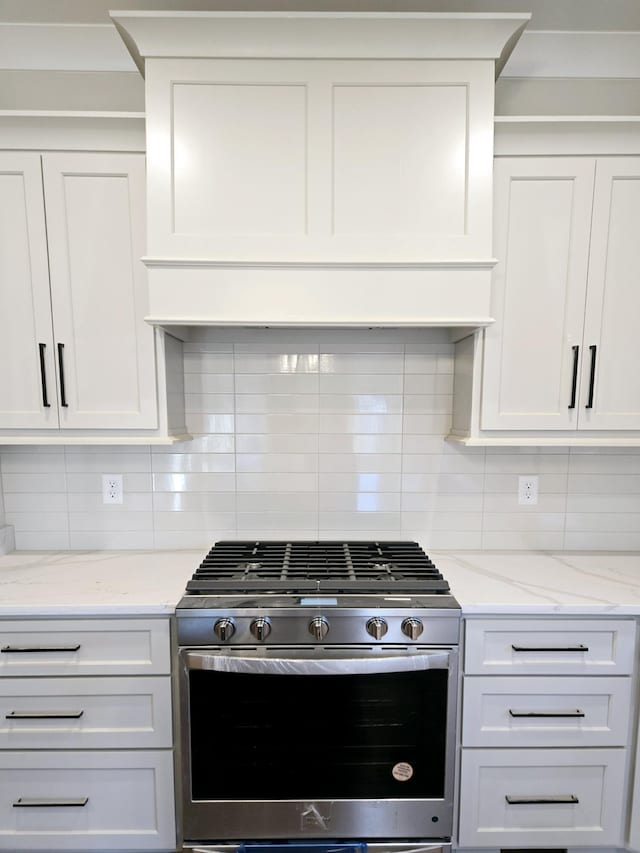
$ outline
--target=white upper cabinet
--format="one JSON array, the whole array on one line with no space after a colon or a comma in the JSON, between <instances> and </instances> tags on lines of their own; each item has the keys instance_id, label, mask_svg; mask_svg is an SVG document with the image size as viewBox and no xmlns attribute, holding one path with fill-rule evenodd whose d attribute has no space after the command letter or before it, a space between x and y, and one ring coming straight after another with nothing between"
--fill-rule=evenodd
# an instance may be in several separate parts
<instances>
[{"instance_id":1,"label":"white upper cabinet","mask_svg":"<svg viewBox=\"0 0 640 853\"><path fill-rule=\"evenodd\" d=\"M495 251L499 261L494 273L492 310L496 323L484 331L484 351L476 347L476 359L483 355L478 440L512 443L543 442L562 433L568 442L606 442L608 437L640 442L640 374L634 368L640 361L638 322L640 315L640 246L637 224L640 219L640 157L621 156L613 157L499 157L495 169Z\"/></svg>"},{"instance_id":2,"label":"white upper cabinet","mask_svg":"<svg viewBox=\"0 0 640 853\"><path fill-rule=\"evenodd\" d=\"M618 158L601 158L597 161L582 361L579 429L619 430L640 429L640 330L640 157Z\"/></svg>"},{"instance_id":3,"label":"white upper cabinet","mask_svg":"<svg viewBox=\"0 0 640 853\"><path fill-rule=\"evenodd\" d=\"M58 426L55 384L55 368L50 303L46 232L42 190L41 162L38 153L10 153L0 154L0 307L0 321L2 328L0 335L0 424L5 427L45 428Z\"/></svg>"},{"instance_id":4,"label":"white upper cabinet","mask_svg":"<svg viewBox=\"0 0 640 853\"><path fill-rule=\"evenodd\" d=\"M484 376L482 408L482 428L489 429L575 429L578 421L578 399L572 388L580 362L588 265L589 242L595 163L590 158L506 158L497 160L495 166L495 251L499 262L494 271L492 313L496 321L485 333Z\"/></svg>"},{"instance_id":5,"label":"white upper cabinet","mask_svg":"<svg viewBox=\"0 0 640 853\"><path fill-rule=\"evenodd\" d=\"M144 204L145 170L143 155L115 153L1 153L0 174L3 202L0 214L0 323L0 352L4 367L0 377L0 427L8 429L153 429L158 420L153 329L144 322L147 296L144 265L139 260L144 251Z\"/></svg>"}]
</instances>

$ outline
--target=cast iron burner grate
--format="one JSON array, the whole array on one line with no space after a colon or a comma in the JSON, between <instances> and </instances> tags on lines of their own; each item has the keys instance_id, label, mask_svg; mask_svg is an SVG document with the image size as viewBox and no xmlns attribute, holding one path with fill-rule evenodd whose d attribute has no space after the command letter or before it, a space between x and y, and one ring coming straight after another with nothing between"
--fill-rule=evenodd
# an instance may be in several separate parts
<instances>
[{"instance_id":1,"label":"cast iron burner grate","mask_svg":"<svg viewBox=\"0 0 640 853\"><path fill-rule=\"evenodd\" d=\"M417 543L403 541L368 542L318 541L222 541L215 543L186 587L188 593L197 594L232 592L307 592L311 591L373 593L393 594L403 592L430 594L450 594L449 585Z\"/></svg>"}]
</instances>

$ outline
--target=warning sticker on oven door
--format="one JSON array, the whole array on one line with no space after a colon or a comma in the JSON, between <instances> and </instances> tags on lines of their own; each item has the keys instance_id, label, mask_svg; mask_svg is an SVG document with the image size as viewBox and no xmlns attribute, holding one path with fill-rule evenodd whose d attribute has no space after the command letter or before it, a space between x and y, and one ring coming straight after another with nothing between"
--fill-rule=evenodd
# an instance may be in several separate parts
<instances>
[{"instance_id":1,"label":"warning sticker on oven door","mask_svg":"<svg viewBox=\"0 0 640 853\"><path fill-rule=\"evenodd\" d=\"M392 774L395 780L402 782L407 781L413 776L413 767L409 763L401 762L394 765L392 769Z\"/></svg>"}]
</instances>

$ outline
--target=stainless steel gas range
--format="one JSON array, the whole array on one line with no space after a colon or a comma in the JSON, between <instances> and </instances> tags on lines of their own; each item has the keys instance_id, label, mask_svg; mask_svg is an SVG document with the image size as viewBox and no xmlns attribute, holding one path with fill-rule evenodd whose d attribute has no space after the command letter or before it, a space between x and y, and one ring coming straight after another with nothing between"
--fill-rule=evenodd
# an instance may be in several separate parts
<instances>
[{"instance_id":1,"label":"stainless steel gas range","mask_svg":"<svg viewBox=\"0 0 640 853\"><path fill-rule=\"evenodd\" d=\"M185 848L220 850L248 841L355 840L383 848L447 847L452 833L458 647L460 610L446 582L416 542L227 542L216 543L191 579L177 609L183 841Z\"/></svg>"}]
</instances>

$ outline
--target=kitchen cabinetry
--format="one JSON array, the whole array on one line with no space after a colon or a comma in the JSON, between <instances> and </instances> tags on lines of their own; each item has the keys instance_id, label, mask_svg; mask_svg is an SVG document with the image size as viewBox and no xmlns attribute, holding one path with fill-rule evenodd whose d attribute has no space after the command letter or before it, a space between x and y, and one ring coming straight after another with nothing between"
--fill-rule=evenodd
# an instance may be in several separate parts
<instances>
[{"instance_id":1,"label":"kitchen cabinetry","mask_svg":"<svg viewBox=\"0 0 640 853\"><path fill-rule=\"evenodd\" d=\"M146 438L168 433L166 412L159 420L159 402L166 405L164 364L160 364L170 343L146 323L146 272L139 258L144 254L145 163L143 154L114 152L0 152L0 191L4 200L0 214L0 314L1 320L0 355L4 367L0 379L0 442L33 438L102 439L107 431L146 430ZM156 377L156 346L160 369Z\"/></svg>"},{"instance_id":2,"label":"kitchen cabinetry","mask_svg":"<svg viewBox=\"0 0 640 853\"><path fill-rule=\"evenodd\" d=\"M174 850L175 846L169 628L168 619L43 620L5 621L0 628L0 850Z\"/></svg>"},{"instance_id":3,"label":"kitchen cabinetry","mask_svg":"<svg viewBox=\"0 0 640 853\"><path fill-rule=\"evenodd\" d=\"M459 844L470 847L619 846L623 843L631 697L635 644L634 620L552 620L524 619L470 619L466 620L460 796L461 808Z\"/></svg>"},{"instance_id":4,"label":"kitchen cabinetry","mask_svg":"<svg viewBox=\"0 0 640 853\"><path fill-rule=\"evenodd\" d=\"M640 299L637 281L640 274L640 252L636 224L640 216L640 157L610 157L602 158L498 158L495 167L495 222L497 266L495 270L492 312L497 322L485 332L481 429L610 430L640 429L640 377L627 367L640 359L640 339L637 333Z\"/></svg>"}]
</instances>

